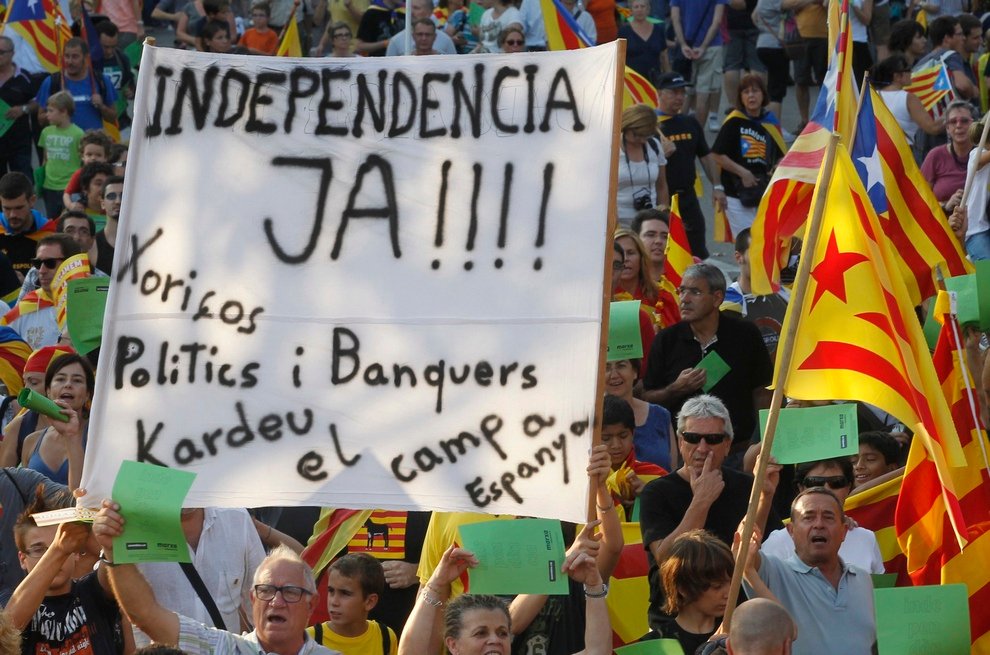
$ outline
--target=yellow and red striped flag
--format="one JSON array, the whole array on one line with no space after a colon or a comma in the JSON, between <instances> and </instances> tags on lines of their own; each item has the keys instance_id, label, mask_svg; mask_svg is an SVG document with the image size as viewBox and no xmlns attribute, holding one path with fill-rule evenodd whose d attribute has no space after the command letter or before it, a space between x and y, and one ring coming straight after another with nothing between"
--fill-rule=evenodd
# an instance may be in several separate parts
<instances>
[{"instance_id":1,"label":"yellow and red striped flag","mask_svg":"<svg viewBox=\"0 0 990 655\"><path fill-rule=\"evenodd\" d=\"M635 642L650 630L647 619L650 592L648 578L649 566L642 540L640 522L623 522L621 526L624 540L624 545L617 564L610 579L610 592L606 600L613 634L613 649Z\"/></svg>"},{"instance_id":2,"label":"yellow and red striped flag","mask_svg":"<svg viewBox=\"0 0 990 655\"><path fill-rule=\"evenodd\" d=\"M936 293L933 270L940 265L951 277L973 272L961 244L949 227L939 203L916 163L903 131L877 92L871 89L862 101L857 123L857 134L852 155L871 202L881 222L881 231L890 241L901 274L905 282L911 302L916 305Z\"/></svg>"},{"instance_id":3,"label":"yellow and red striped flag","mask_svg":"<svg viewBox=\"0 0 990 655\"><path fill-rule=\"evenodd\" d=\"M834 131L839 133L843 143L848 143L855 126L857 98L851 62L852 40L848 17L848 0L830 2L829 10L829 30L832 47L828 70L811 119L777 166L767 191L762 198L751 232L752 236L750 253L751 281L754 294L765 295L775 293L780 288L780 270L787 265L791 240L805 223L809 213L811 196L829 139Z\"/></svg>"},{"instance_id":4,"label":"yellow and red striped flag","mask_svg":"<svg viewBox=\"0 0 990 655\"><path fill-rule=\"evenodd\" d=\"M23 387L23 373L27 360L32 353L32 349L26 342L22 340L19 334L9 327L0 327L0 380L6 388L8 395L16 396Z\"/></svg>"},{"instance_id":5,"label":"yellow and red striped flag","mask_svg":"<svg viewBox=\"0 0 990 655\"><path fill-rule=\"evenodd\" d=\"M891 414L914 431L915 444L930 453L953 530L960 543L965 543L966 533L955 488L952 467L965 465L965 459L921 330L889 244L844 145L837 146L834 169L827 179L823 173L817 183L815 194L826 193L820 239L815 243L804 241L801 257L810 261L810 277L796 283L808 286L802 305L789 307L784 332L797 320L792 361L783 383L783 392L794 399L811 400L840 398L870 403Z\"/></svg>"},{"instance_id":6,"label":"yellow and red striped flag","mask_svg":"<svg viewBox=\"0 0 990 655\"><path fill-rule=\"evenodd\" d=\"M722 207L716 204L715 208L713 240L719 243L734 243L734 237L726 213Z\"/></svg>"},{"instance_id":7,"label":"yellow and red striped flag","mask_svg":"<svg viewBox=\"0 0 990 655\"><path fill-rule=\"evenodd\" d=\"M910 580L907 574L906 559L898 541L895 526L895 511L902 485L903 475L899 475L893 479L859 493L855 492L847 497L844 507L845 513L856 521L861 526L874 532L883 560L886 573L898 573L897 585L901 586L910 585Z\"/></svg>"},{"instance_id":8,"label":"yellow and red striped flag","mask_svg":"<svg viewBox=\"0 0 990 655\"><path fill-rule=\"evenodd\" d=\"M675 290L681 285L685 270L694 263L694 262L683 221L679 213L679 197L676 193L671 199L671 205L669 215L669 231L666 254L665 276Z\"/></svg>"},{"instance_id":9,"label":"yellow and red striped flag","mask_svg":"<svg viewBox=\"0 0 990 655\"><path fill-rule=\"evenodd\" d=\"M38 62L50 73L59 71L61 66L61 45L72 37L70 28L63 15L59 4L54 0L14 0L8 4L3 27L9 27L22 37L33 50Z\"/></svg>"},{"instance_id":10,"label":"yellow and red striped flag","mask_svg":"<svg viewBox=\"0 0 990 655\"><path fill-rule=\"evenodd\" d=\"M950 469L955 499L946 492L945 485L940 483L937 460L926 451L925 444L916 440L912 443L895 517L898 538L907 558L907 566L912 582L917 585L964 583L968 588L973 653L990 653L990 540L990 477L987 470L986 436L979 417L979 405L975 395L973 379L966 364L961 330L952 312L944 313L946 293L940 292L940 303L936 305L936 315L944 319L933 358L934 368L957 431L950 437L957 440L964 453L966 465ZM954 525L952 504L957 502L967 542L962 548L960 541L953 537Z\"/></svg>"},{"instance_id":11,"label":"yellow and red striped flag","mask_svg":"<svg viewBox=\"0 0 990 655\"><path fill-rule=\"evenodd\" d=\"M917 96L921 101L926 111L930 111L936 104L953 90L944 63L937 61L932 65L913 72L910 83L903 89Z\"/></svg>"},{"instance_id":12,"label":"yellow and red striped flag","mask_svg":"<svg viewBox=\"0 0 990 655\"><path fill-rule=\"evenodd\" d=\"M655 87L644 77L626 65L624 72L623 108L627 108L636 104L646 104L655 109L659 106L659 96Z\"/></svg>"}]
</instances>

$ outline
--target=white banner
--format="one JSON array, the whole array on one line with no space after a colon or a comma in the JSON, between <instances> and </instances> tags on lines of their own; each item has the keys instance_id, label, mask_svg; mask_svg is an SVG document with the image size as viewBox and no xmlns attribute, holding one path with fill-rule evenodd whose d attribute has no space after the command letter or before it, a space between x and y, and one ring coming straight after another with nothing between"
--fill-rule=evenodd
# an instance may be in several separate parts
<instances>
[{"instance_id":1,"label":"white banner","mask_svg":"<svg viewBox=\"0 0 990 655\"><path fill-rule=\"evenodd\" d=\"M587 456L596 385L616 78L616 44L579 51L531 54L301 60L200 54L148 46L142 59L123 209L83 480L91 502L108 495L121 460L136 459L198 473L187 506L332 505L336 507L463 510L581 520L584 516Z\"/></svg>"}]
</instances>

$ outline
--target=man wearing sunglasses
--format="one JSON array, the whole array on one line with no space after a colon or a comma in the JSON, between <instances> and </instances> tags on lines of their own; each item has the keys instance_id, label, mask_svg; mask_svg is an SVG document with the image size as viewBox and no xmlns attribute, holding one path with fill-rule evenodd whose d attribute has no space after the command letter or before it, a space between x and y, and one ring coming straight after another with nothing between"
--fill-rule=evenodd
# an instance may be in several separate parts
<instances>
[{"instance_id":1,"label":"man wearing sunglasses","mask_svg":"<svg viewBox=\"0 0 990 655\"><path fill-rule=\"evenodd\" d=\"M73 237L67 234L57 233L42 238L38 243L36 257L29 262L38 272L37 280L40 287L25 294L9 312L0 319L0 325L9 326L16 332L35 350L58 343L61 332L57 322L53 292L51 285L57 268L67 259L81 252L80 247Z\"/></svg>"},{"instance_id":2,"label":"man wearing sunglasses","mask_svg":"<svg viewBox=\"0 0 990 655\"><path fill-rule=\"evenodd\" d=\"M316 643L305 632L310 615L318 603L313 571L291 550L283 546L276 547L262 562L254 574L254 585L251 593L253 632L243 635L208 627L164 608L157 601L149 584L134 564L113 564L111 556L114 538L121 536L124 518L119 513L119 505L106 499L93 526L93 534L103 550L102 563L109 568L109 576L119 604L133 624L142 630L154 642L175 646L189 655L255 655L260 652L270 655L341 655Z\"/></svg>"},{"instance_id":3,"label":"man wearing sunglasses","mask_svg":"<svg viewBox=\"0 0 990 655\"><path fill-rule=\"evenodd\" d=\"M649 564L650 602L648 617L651 628L656 629L666 617L661 609L664 603L663 586L659 578L658 563L664 561L675 539L689 530L706 529L730 545L739 522L746 514L753 478L743 473L723 466L732 442L732 426L726 406L713 395L699 395L686 401L677 417L677 432L678 446L683 465L675 472L647 483L640 496L642 539L647 548ZM770 464L756 519L761 532L766 526L771 513L772 500L779 477L779 465ZM780 522L775 516L770 523L773 529L780 527Z\"/></svg>"},{"instance_id":4,"label":"man wearing sunglasses","mask_svg":"<svg viewBox=\"0 0 990 655\"><path fill-rule=\"evenodd\" d=\"M726 366L723 374L707 391L721 400L729 411L731 427L734 435L733 456L739 463L757 427L757 410L769 406L770 392L765 388L771 383L773 366L759 329L752 323L718 311L727 293L725 276L717 266L702 263L687 267L678 290L681 321L660 331L654 339L647 362L646 373L643 380L643 400L665 406L675 416L686 400L701 393L710 375L714 375L717 367L710 367L711 374L699 365L706 356L716 353ZM740 465L732 458L730 465Z\"/></svg>"}]
</instances>

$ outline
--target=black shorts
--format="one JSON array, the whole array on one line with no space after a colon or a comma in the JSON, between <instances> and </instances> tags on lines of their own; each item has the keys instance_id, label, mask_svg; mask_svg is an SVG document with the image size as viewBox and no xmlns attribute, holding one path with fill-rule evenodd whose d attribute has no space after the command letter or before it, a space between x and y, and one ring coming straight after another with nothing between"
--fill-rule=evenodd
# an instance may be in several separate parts
<instances>
[{"instance_id":1,"label":"black shorts","mask_svg":"<svg viewBox=\"0 0 990 655\"><path fill-rule=\"evenodd\" d=\"M828 40L823 38L807 38L808 48L805 58L794 60L794 73L795 83L800 86L807 86L820 85L824 79L827 71L828 47ZM814 78L811 77L814 72Z\"/></svg>"},{"instance_id":2,"label":"black shorts","mask_svg":"<svg viewBox=\"0 0 990 655\"><path fill-rule=\"evenodd\" d=\"M782 102L786 95L789 72L789 62L782 48L760 48L756 51L767 70L767 89L769 100L773 102Z\"/></svg>"}]
</instances>

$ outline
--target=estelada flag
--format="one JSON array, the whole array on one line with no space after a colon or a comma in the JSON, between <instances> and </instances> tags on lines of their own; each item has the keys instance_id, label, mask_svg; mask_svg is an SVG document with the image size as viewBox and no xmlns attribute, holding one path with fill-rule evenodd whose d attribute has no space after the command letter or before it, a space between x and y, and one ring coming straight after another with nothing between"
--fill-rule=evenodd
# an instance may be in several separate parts
<instances>
[{"instance_id":1,"label":"estelada flag","mask_svg":"<svg viewBox=\"0 0 990 655\"><path fill-rule=\"evenodd\" d=\"M278 48L276 52L276 56L283 57L302 57L302 50L297 21L294 19L294 12L290 17L283 36Z\"/></svg>"},{"instance_id":2,"label":"estelada flag","mask_svg":"<svg viewBox=\"0 0 990 655\"><path fill-rule=\"evenodd\" d=\"M851 63L852 41L848 18L848 0L836 1L830 3L828 24L832 47L828 68L815 109L808 123L777 166L769 186L760 203L753 226L750 252L751 284L755 295L766 295L776 292L780 286L780 270L787 265L790 252L791 237L797 234L805 223L810 212L812 192L832 131L839 133L843 143L848 143L855 128L857 97Z\"/></svg>"},{"instance_id":3,"label":"estelada flag","mask_svg":"<svg viewBox=\"0 0 990 655\"><path fill-rule=\"evenodd\" d=\"M943 62L937 61L930 66L912 72L911 82L902 88L906 91L917 96L921 101L926 111L930 111L935 105L951 92L952 88L948 74Z\"/></svg>"},{"instance_id":4,"label":"estelada flag","mask_svg":"<svg viewBox=\"0 0 990 655\"><path fill-rule=\"evenodd\" d=\"M907 558L907 566L912 582L917 585L962 583L967 585L969 601L972 653L990 653L990 559L990 477L987 470L986 434L980 419L973 378L966 363L961 330L953 313L943 310L949 302L936 303L935 315L943 321L933 358L934 367L956 429L957 439L965 455L966 466L951 468L952 486L969 541L963 548L954 537L952 498L946 494L940 482L936 461L919 441L912 443L895 517L898 538ZM946 299L946 292L939 292L940 299Z\"/></svg>"},{"instance_id":5,"label":"estelada flag","mask_svg":"<svg viewBox=\"0 0 990 655\"><path fill-rule=\"evenodd\" d=\"M903 278L912 304L916 305L935 294L934 269L939 265L950 277L973 272L960 243L949 227L939 203L916 163L903 131L877 92L872 90L862 99L852 156L871 203L880 220L882 233L890 240L899 271Z\"/></svg>"},{"instance_id":6,"label":"estelada flag","mask_svg":"<svg viewBox=\"0 0 990 655\"><path fill-rule=\"evenodd\" d=\"M38 62L50 73L59 71L61 66L60 44L71 38L71 31L61 12L59 4L54 0L13 0L8 3L5 24L17 32L34 51Z\"/></svg>"},{"instance_id":7,"label":"estelada flag","mask_svg":"<svg viewBox=\"0 0 990 655\"><path fill-rule=\"evenodd\" d=\"M791 367L783 372L778 351L777 376L784 376L783 390L789 397L805 400L843 399L867 402L891 414L914 431L915 444L930 452L955 537L963 544L967 538L951 468L964 465L966 461L917 319L882 228L844 145L837 145L833 171L826 177L824 170L816 184L815 195L826 194L819 239L814 244L806 238L801 256L811 264L809 277L796 283L807 287L802 304L789 306L784 334L796 320Z\"/></svg>"}]
</instances>

